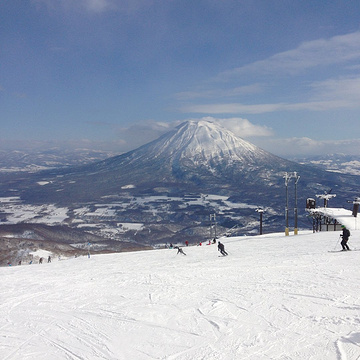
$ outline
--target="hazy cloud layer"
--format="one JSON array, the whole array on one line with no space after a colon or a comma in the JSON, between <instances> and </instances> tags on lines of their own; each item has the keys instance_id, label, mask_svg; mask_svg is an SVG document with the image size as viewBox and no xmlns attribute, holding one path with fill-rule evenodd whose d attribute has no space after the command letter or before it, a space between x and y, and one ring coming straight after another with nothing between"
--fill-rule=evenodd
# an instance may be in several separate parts
<instances>
[{"instance_id":1,"label":"hazy cloud layer","mask_svg":"<svg viewBox=\"0 0 360 360\"><path fill-rule=\"evenodd\" d=\"M254 137L264 137L273 136L274 134L271 128L264 126L257 125L250 122L249 120L241 118L221 118L205 117L204 120L213 121L220 124L225 128L229 130L239 137L243 138Z\"/></svg>"},{"instance_id":2,"label":"hazy cloud layer","mask_svg":"<svg viewBox=\"0 0 360 360\"><path fill-rule=\"evenodd\" d=\"M34 5L39 6L46 6L49 10L54 11L58 10L67 11L85 11L89 13L96 13L100 14L109 11L116 11L126 13L131 13L135 12L144 7L151 5L152 1L150 0L147 1L143 0L75 0L31 0Z\"/></svg>"},{"instance_id":3,"label":"hazy cloud layer","mask_svg":"<svg viewBox=\"0 0 360 360\"><path fill-rule=\"evenodd\" d=\"M260 114L281 111L297 111L301 110L316 111L325 111L334 109L349 108L360 108L360 76L350 76L346 77L334 78L313 82L308 85L308 97L312 99L306 102L292 103L245 104L237 103L224 103L200 104L184 106L181 111L186 112L216 114Z\"/></svg>"},{"instance_id":4,"label":"hazy cloud layer","mask_svg":"<svg viewBox=\"0 0 360 360\"><path fill-rule=\"evenodd\" d=\"M302 156L310 156L319 155L336 154L359 155L360 143L360 139L344 140L334 140L320 141L305 137L299 138L292 137L294 138L284 138L280 139L276 138L248 139L258 146L272 153L282 157L287 158Z\"/></svg>"},{"instance_id":5,"label":"hazy cloud layer","mask_svg":"<svg viewBox=\"0 0 360 360\"><path fill-rule=\"evenodd\" d=\"M243 138L252 143L270 152L282 157L287 158L298 156L305 156L341 153L352 155L358 155L360 148L360 139L344 140L335 140L319 141L307 137L277 138L273 130L268 127L255 124L246 119L240 118L223 118L205 117L197 120L206 120L216 122L220 124L225 128L231 131L237 136ZM36 150L40 151L56 147L67 149L86 149L108 151L119 154L132 150L158 138L162 135L178 126L183 121L177 121L170 123L165 123L153 121L148 121L140 124L132 125L125 127L117 127L113 125L113 129L116 134L116 139L109 141L96 141L88 139L81 139L74 141L11 141L4 139L0 139L0 150Z\"/></svg>"},{"instance_id":6,"label":"hazy cloud layer","mask_svg":"<svg viewBox=\"0 0 360 360\"><path fill-rule=\"evenodd\" d=\"M183 100L188 100L188 104L182 104L180 108L183 113L214 114L262 114L287 111L323 111L360 108L360 79L358 63L360 59L360 31L349 34L305 42L294 49L276 54L266 59L223 72L218 75L213 83L209 82L207 90L179 93L178 97ZM281 90L291 80L292 98L299 101L282 101L288 98L288 94ZM241 87L233 87L233 91L221 89L224 83L237 83L241 83ZM221 102L221 98L228 96L241 101ZM330 70L321 75L321 71L316 72L316 68ZM249 94L253 91L253 98L244 98L244 94ZM335 75L330 78L325 76L331 72ZM281 101L265 101L269 99L280 99ZM203 103L198 102L202 97ZM217 99L211 102L210 98ZM285 81L285 85L281 82Z\"/></svg>"},{"instance_id":7,"label":"hazy cloud layer","mask_svg":"<svg viewBox=\"0 0 360 360\"><path fill-rule=\"evenodd\" d=\"M204 117L197 120L206 120L216 122L232 132L237 136L247 140L268 151L283 157L291 157L301 155L309 156L316 154L321 155L326 154L341 153L358 155L360 150L360 139L344 140L332 140L320 141L305 137L298 138L294 137L290 138L278 138L274 132L270 127L259 125L252 122L247 119L235 117L228 118ZM117 129L120 142L118 145L122 152L131 150L155 139L178 126L183 121L177 121L170 123L164 123L152 121L148 121L141 124L121 128Z\"/></svg>"},{"instance_id":8,"label":"hazy cloud layer","mask_svg":"<svg viewBox=\"0 0 360 360\"><path fill-rule=\"evenodd\" d=\"M285 103L263 104L259 104L249 105L237 103L211 104L195 105L185 107L181 110L186 113L217 114L260 114L284 111L297 111L301 110L318 111L325 111L335 109L354 107L359 107L360 103L351 101L346 99L341 99L337 100L312 101L300 103Z\"/></svg>"},{"instance_id":9,"label":"hazy cloud layer","mask_svg":"<svg viewBox=\"0 0 360 360\"><path fill-rule=\"evenodd\" d=\"M250 73L265 74L273 73L294 75L314 67L343 63L360 59L360 32L358 31L349 34L333 37L329 39L321 39L302 43L297 48L276 54L264 60L259 61L234 69L219 74L218 79L225 80L238 76Z\"/></svg>"},{"instance_id":10,"label":"hazy cloud layer","mask_svg":"<svg viewBox=\"0 0 360 360\"><path fill-rule=\"evenodd\" d=\"M360 76L356 75L356 76L341 77L332 79L328 79L323 81L313 82L311 86L315 99L325 99L341 101L346 102L350 106L359 107L360 103Z\"/></svg>"},{"instance_id":11,"label":"hazy cloud layer","mask_svg":"<svg viewBox=\"0 0 360 360\"><path fill-rule=\"evenodd\" d=\"M176 99L181 100L187 100L199 98L215 98L232 97L241 95L245 95L261 93L263 90L263 85L259 83L254 84L246 85L228 89L213 89L183 92L177 93L175 96Z\"/></svg>"}]
</instances>

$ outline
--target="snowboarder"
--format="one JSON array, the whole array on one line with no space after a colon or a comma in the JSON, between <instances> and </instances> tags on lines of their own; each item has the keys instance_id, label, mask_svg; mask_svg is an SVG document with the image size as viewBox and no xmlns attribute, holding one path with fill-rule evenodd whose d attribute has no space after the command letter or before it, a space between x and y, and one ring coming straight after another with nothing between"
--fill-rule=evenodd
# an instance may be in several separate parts
<instances>
[{"instance_id":1,"label":"snowboarder","mask_svg":"<svg viewBox=\"0 0 360 360\"><path fill-rule=\"evenodd\" d=\"M345 251L350 250L349 246L347 244L348 241L350 236L350 231L345 227L347 226L342 225L341 227L343 232L340 236L342 239L341 243L342 247L342 251Z\"/></svg>"},{"instance_id":2,"label":"snowboarder","mask_svg":"<svg viewBox=\"0 0 360 360\"><path fill-rule=\"evenodd\" d=\"M182 253L180 254L186 255L182 249L183 248L181 248L177 246L174 248L178 250L177 254Z\"/></svg>"},{"instance_id":3,"label":"snowboarder","mask_svg":"<svg viewBox=\"0 0 360 360\"><path fill-rule=\"evenodd\" d=\"M220 251L223 256L229 255L228 254L225 250L224 246L219 240L218 245L218 251Z\"/></svg>"}]
</instances>

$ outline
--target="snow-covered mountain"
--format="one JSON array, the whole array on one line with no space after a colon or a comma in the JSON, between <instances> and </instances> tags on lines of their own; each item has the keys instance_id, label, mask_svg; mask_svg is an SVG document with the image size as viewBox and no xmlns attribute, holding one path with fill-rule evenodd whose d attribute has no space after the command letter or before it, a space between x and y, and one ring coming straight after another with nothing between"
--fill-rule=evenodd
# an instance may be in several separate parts
<instances>
[{"instance_id":1,"label":"snow-covered mountain","mask_svg":"<svg viewBox=\"0 0 360 360\"><path fill-rule=\"evenodd\" d=\"M123 156L112 158L115 160L119 160L125 163L146 162L151 163L160 159L163 165L169 166L174 170L175 168L182 167L189 169L192 167L200 168L205 167L214 173L218 170L218 166L222 164L228 168L235 165L242 167L245 171L248 166L252 167L270 162L274 164L285 161L236 136L228 130L213 122L201 120L203 121L187 121L168 133L158 139L135 150Z\"/></svg>"},{"instance_id":2,"label":"snow-covered mountain","mask_svg":"<svg viewBox=\"0 0 360 360\"><path fill-rule=\"evenodd\" d=\"M309 165L313 165L331 172L343 173L347 174L356 175L360 175L360 155L355 155L333 154L329 154L325 155L317 156L295 158L294 161Z\"/></svg>"},{"instance_id":3,"label":"snow-covered mountain","mask_svg":"<svg viewBox=\"0 0 360 360\"><path fill-rule=\"evenodd\" d=\"M28 175L4 175L0 184L0 196L5 198L0 219L5 222L16 221L15 212L19 213L22 202L41 208L32 219L37 222L49 216L44 214L51 207L42 207L43 204L55 204L67 210L63 221L72 226L87 226L88 231L95 223L99 231L111 228L112 235L121 233L118 224L137 223L136 227L124 233L128 240L148 243L172 241L172 239L186 236L194 242L204 238L208 231L210 214L218 213L217 221L223 232L235 226L243 229L243 233L252 233L258 226L258 216L254 210L259 206L267 209L267 226L273 231L283 229L283 210L285 206L285 189L283 176L285 172L297 172L301 177L298 187L298 209L305 209L305 199L332 189L338 196L332 200L331 206L343 205L348 200L358 196L358 177L328 172L314 167L303 165L277 157L236 136L216 123L205 121L188 121L156 140L130 152L98 162L78 167L59 169ZM300 218L299 223L310 227L306 219ZM290 208L294 206L294 197L290 196Z\"/></svg>"},{"instance_id":4,"label":"snow-covered mountain","mask_svg":"<svg viewBox=\"0 0 360 360\"><path fill-rule=\"evenodd\" d=\"M265 203L274 198L274 192L283 188L283 176L285 172L297 172L301 175L303 187L310 193L303 196L314 196L313 192L327 190L345 182L351 186L356 182L350 178L344 179L341 174L330 174L317 168L301 165L275 156L236 136L219 125L208 121L189 121L154 141L130 152L95 163L75 168L58 170L37 174L33 178L33 185L26 180L22 184L21 197L30 201L65 203L97 201L105 197L117 195L129 191L133 194L145 193L166 194L208 193L232 196L239 196L246 201L251 201L260 196Z\"/></svg>"},{"instance_id":5,"label":"snow-covered mountain","mask_svg":"<svg viewBox=\"0 0 360 360\"><path fill-rule=\"evenodd\" d=\"M20 184L22 189L20 197L33 201L48 201L66 203L77 201L91 201L98 200L105 196L111 196L132 188L132 192L158 192L154 189L165 189L164 193L182 193L211 191L215 193L230 194L241 187L249 191L258 193L259 189L253 189L256 184L260 186L273 186L282 182L283 171L295 171L301 167L297 164L277 157L237 137L227 130L214 123L203 121L189 121L154 141L130 152L88 165L69 169L62 169L36 174L31 178L32 183L26 180ZM47 184L42 187L37 184Z\"/></svg>"},{"instance_id":6,"label":"snow-covered mountain","mask_svg":"<svg viewBox=\"0 0 360 360\"><path fill-rule=\"evenodd\" d=\"M237 137L229 131L219 125L212 122L202 120L200 121L188 121L179 126L173 131L166 134L159 139L144 147L145 152L147 159L162 158L167 159L173 163L182 160L187 162L191 161L200 165L213 162L227 162L231 164L235 162L241 162L245 165L249 163L262 162L268 157L275 158L275 157L252 144L242 139Z\"/></svg>"},{"instance_id":7,"label":"snow-covered mountain","mask_svg":"<svg viewBox=\"0 0 360 360\"><path fill-rule=\"evenodd\" d=\"M73 166L77 166L102 160L115 155L114 152L107 151L93 150L82 148L71 149L58 147L52 147L50 148L31 149L23 150L0 150L0 172L6 173L11 172L36 172L48 169L50 169Z\"/></svg>"},{"instance_id":8,"label":"snow-covered mountain","mask_svg":"<svg viewBox=\"0 0 360 360\"><path fill-rule=\"evenodd\" d=\"M171 360L260 360L270 359L313 360L354 360L360 358L359 271L359 251L331 253L327 250L341 250L338 242L339 232L301 234L288 237L272 235L221 239L229 256L220 258L216 245L183 247L186 256L168 249L130 253L88 256L58 260L55 256L51 263L38 264L38 257L48 258L49 252L34 252L34 264L0 268L0 351L2 360L25 359L47 360L51 359L132 360L164 359ZM360 247L359 231L354 231L349 244L352 249Z\"/></svg>"}]
</instances>

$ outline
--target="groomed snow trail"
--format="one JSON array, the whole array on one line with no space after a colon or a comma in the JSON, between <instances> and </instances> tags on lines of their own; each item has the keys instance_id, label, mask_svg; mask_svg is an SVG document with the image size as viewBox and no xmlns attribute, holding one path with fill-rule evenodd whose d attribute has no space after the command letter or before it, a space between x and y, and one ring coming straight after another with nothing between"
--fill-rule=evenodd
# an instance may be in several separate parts
<instances>
[{"instance_id":1,"label":"groomed snow trail","mask_svg":"<svg viewBox=\"0 0 360 360\"><path fill-rule=\"evenodd\" d=\"M286 237L282 235L223 239L229 257L219 257L216 245L184 248L188 256L177 255L177 250L162 250L83 257L39 265L37 264L0 268L0 353L3 360L52 359L109 359L140 360L157 359L180 360L284 359L353 360L360 359L360 275L359 270L360 252L329 253L337 243L339 233L330 232ZM360 232L354 232L349 243L351 247L360 247Z\"/></svg>"}]
</instances>

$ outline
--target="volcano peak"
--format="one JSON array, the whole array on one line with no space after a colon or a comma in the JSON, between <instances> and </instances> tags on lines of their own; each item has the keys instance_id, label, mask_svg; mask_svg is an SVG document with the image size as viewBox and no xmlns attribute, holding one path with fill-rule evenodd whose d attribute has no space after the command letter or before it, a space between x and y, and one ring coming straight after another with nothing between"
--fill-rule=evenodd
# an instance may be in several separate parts
<instances>
[{"instance_id":1,"label":"volcano peak","mask_svg":"<svg viewBox=\"0 0 360 360\"><path fill-rule=\"evenodd\" d=\"M259 160L272 155L252 144L236 136L230 131L224 128L217 123L205 120L196 121L190 120L181 124L174 130L166 134L155 142L151 143L152 149L151 153L156 153L156 156L166 155L167 158L175 156L178 159L193 159L197 161L222 160L229 161L250 161Z\"/></svg>"}]
</instances>

